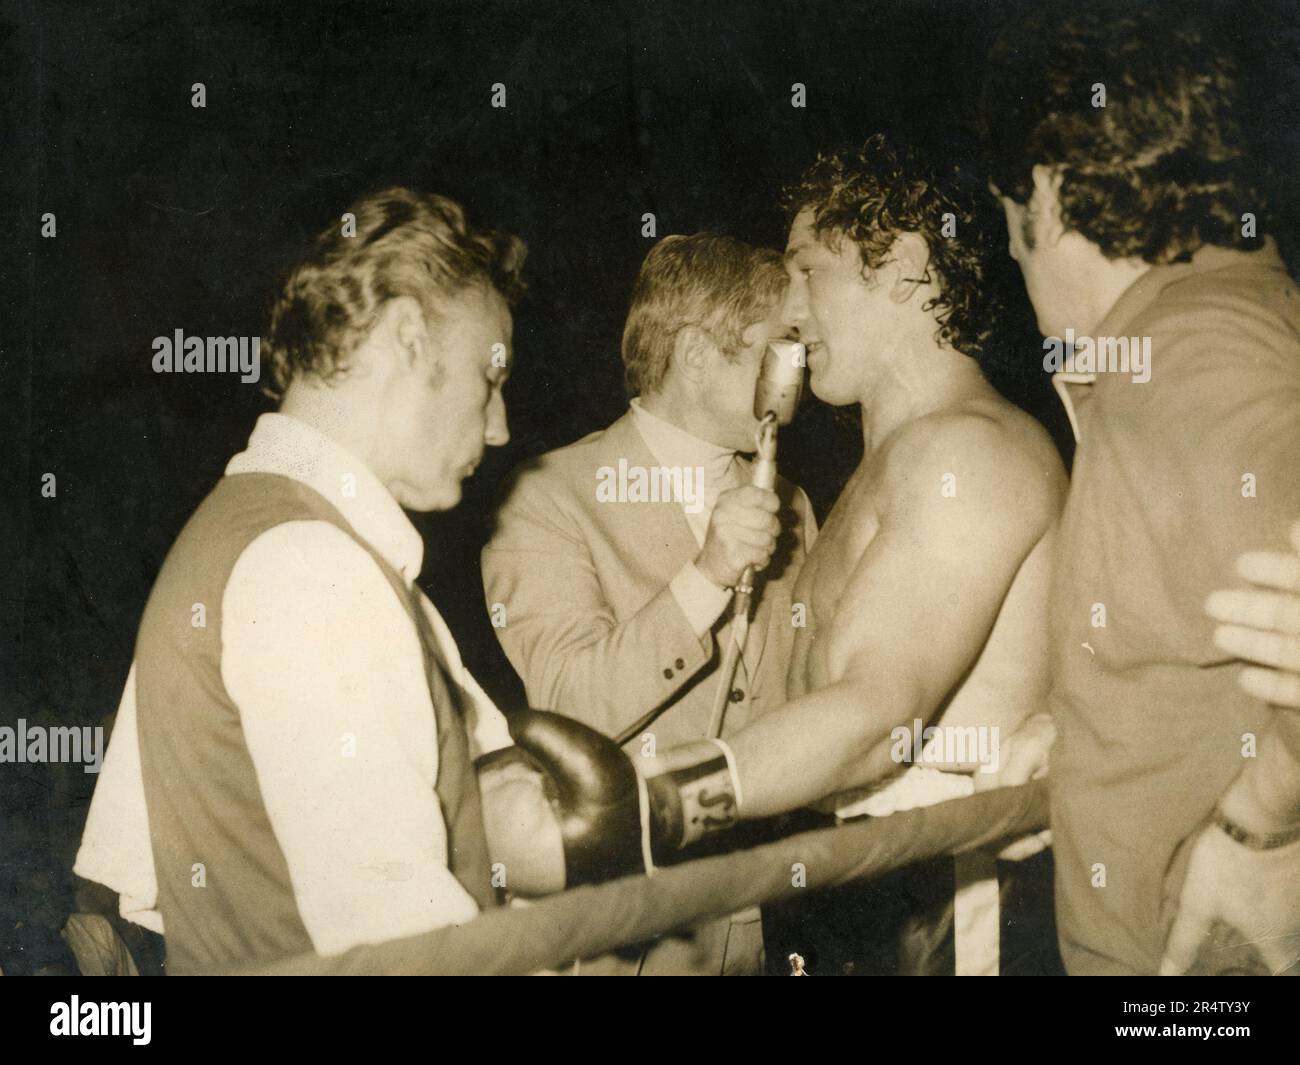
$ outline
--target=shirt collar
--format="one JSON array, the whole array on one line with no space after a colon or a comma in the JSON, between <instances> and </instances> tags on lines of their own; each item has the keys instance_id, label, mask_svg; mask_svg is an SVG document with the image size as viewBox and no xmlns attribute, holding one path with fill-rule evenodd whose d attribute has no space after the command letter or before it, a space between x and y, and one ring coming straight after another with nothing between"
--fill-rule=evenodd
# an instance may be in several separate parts
<instances>
[{"instance_id":1,"label":"shirt collar","mask_svg":"<svg viewBox=\"0 0 1300 1065\"><path fill-rule=\"evenodd\" d=\"M360 459L322 433L298 419L279 413L261 414L244 451L231 458L225 474L260 473L286 476L311 488L337 508L353 529L411 584L422 567L423 540L392 495Z\"/></svg>"},{"instance_id":2,"label":"shirt collar","mask_svg":"<svg viewBox=\"0 0 1300 1065\"><path fill-rule=\"evenodd\" d=\"M635 424L656 461L662 466L688 468L701 467L705 470L706 484L718 485L727 474L736 455L735 451L701 439L645 409L637 396L631 400L630 405Z\"/></svg>"},{"instance_id":3,"label":"shirt collar","mask_svg":"<svg viewBox=\"0 0 1300 1065\"><path fill-rule=\"evenodd\" d=\"M1127 335L1128 324L1153 303L1167 287L1192 275L1207 273L1235 266L1246 266L1285 270L1273 237L1266 237L1260 249L1249 251L1206 244L1196 251L1189 262L1153 266L1130 284L1106 313L1091 334L1096 337ZM1090 386L1097 382L1097 374L1061 370L1053 374L1053 386L1066 409L1076 440L1080 437L1077 416L1067 385Z\"/></svg>"}]
</instances>

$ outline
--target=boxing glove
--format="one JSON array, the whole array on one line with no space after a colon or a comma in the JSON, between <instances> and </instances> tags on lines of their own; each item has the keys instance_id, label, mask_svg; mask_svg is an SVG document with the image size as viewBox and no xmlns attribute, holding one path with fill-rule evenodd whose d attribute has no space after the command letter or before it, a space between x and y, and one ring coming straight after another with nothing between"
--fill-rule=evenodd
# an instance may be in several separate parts
<instances>
[{"instance_id":1,"label":"boxing glove","mask_svg":"<svg viewBox=\"0 0 1300 1065\"><path fill-rule=\"evenodd\" d=\"M653 870L656 861L662 862L682 848L732 826L738 818L739 794L730 752L720 741L703 741L675 748L655 758L631 758L609 738L573 719L546 711L524 710L506 715L515 746L491 754L486 761L523 760L542 777L544 792L555 813L563 844L567 888Z\"/></svg>"}]
</instances>

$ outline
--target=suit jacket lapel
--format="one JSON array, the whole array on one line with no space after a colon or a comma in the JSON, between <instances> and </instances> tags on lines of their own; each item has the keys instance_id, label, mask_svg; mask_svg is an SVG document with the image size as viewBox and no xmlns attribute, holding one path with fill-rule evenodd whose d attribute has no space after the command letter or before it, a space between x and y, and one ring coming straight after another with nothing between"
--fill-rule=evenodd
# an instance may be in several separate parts
<instances>
[{"instance_id":1,"label":"suit jacket lapel","mask_svg":"<svg viewBox=\"0 0 1300 1065\"><path fill-rule=\"evenodd\" d=\"M618 527L617 543L632 544L663 583L670 581L687 561L696 558L700 549L680 503L611 507L610 521ZM759 595L738 674L748 685L754 682L768 642L772 624L788 623L788 617L774 615L775 600L780 596L760 576ZM609 427L602 436L601 463L616 468L620 457L630 466L639 465L648 468L659 464L636 426L635 418L630 411ZM720 651L725 653L726 641L720 639ZM732 608L728 606L723 618L730 618ZM796 551L795 559L801 558L801 551Z\"/></svg>"},{"instance_id":2,"label":"suit jacket lapel","mask_svg":"<svg viewBox=\"0 0 1300 1065\"><path fill-rule=\"evenodd\" d=\"M635 506L616 506L612 508L611 520L618 523L624 535L619 538L619 542L633 544L664 582L670 581L687 561L694 559L700 550L680 504L670 502ZM636 427L634 417L630 411L607 429L601 441L604 456L602 461L616 469L620 458L626 460L629 467L638 465L648 469L659 464Z\"/></svg>"}]
</instances>

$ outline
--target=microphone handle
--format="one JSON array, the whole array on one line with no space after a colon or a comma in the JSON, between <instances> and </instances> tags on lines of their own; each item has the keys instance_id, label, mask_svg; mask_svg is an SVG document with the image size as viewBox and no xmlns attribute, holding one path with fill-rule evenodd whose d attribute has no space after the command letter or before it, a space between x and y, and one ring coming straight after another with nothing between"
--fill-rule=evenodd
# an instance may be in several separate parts
<instances>
[{"instance_id":1,"label":"microphone handle","mask_svg":"<svg viewBox=\"0 0 1300 1065\"><path fill-rule=\"evenodd\" d=\"M732 635L720 670L719 681L709 724L708 737L713 738L720 736L736 670L746 640L755 571L754 566L746 566L734 590L733 605ZM776 451L777 421L773 414L764 415L756 436L757 458L753 468L751 482L754 486L771 490L776 486Z\"/></svg>"},{"instance_id":2,"label":"microphone handle","mask_svg":"<svg viewBox=\"0 0 1300 1065\"><path fill-rule=\"evenodd\" d=\"M770 490L775 489L777 472L776 457L776 425L774 421L765 421L760 429L757 457L752 472L752 482L754 486ZM753 590L755 571L752 565L745 568L734 591L734 617L748 616Z\"/></svg>"}]
</instances>

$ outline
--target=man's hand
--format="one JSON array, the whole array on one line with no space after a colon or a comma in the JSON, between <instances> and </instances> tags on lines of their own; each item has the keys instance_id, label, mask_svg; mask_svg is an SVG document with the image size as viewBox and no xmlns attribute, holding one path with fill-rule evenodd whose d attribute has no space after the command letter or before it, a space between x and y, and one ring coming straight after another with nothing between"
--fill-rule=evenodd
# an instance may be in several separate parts
<instances>
[{"instance_id":1,"label":"man's hand","mask_svg":"<svg viewBox=\"0 0 1300 1065\"><path fill-rule=\"evenodd\" d=\"M526 897L549 894L565 888L565 861L562 835L558 819L545 793L541 774L525 764L516 761L504 760L486 766L478 775L485 833L491 862L504 864L507 891Z\"/></svg>"},{"instance_id":2,"label":"man's hand","mask_svg":"<svg viewBox=\"0 0 1300 1065\"><path fill-rule=\"evenodd\" d=\"M1043 712L1027 718L1010 737L1000 740L998 750L998 764L995 771L990 773L976 772L974 776L976 792L1019 785L1047 775L1050 749L1056 738L1056 730L1050 714Z\"/></svg>"},{"instance_id":3,"label":"man's hand","mask_svg":"<svg viewBox=\"0 0 1300 1065\"><path fill-rule=\"evenodd\" d=\"M1056 730L1049 713L1040 713L1027 718L1012 736L1000 742L998 751L999 765L994 773L975 772L974 777L975 792L1019 785L1047 775L1049 766L1049 753L1056 736ZM999 852L998 859L1019 861L1037 854L1051 845L1051 830L1047 829L1017 840Z\"/></svg>"},{"instance_id":4,"label":"man's hand","mask_svg":"<svg viewBox=\"0 0 1300 1065\"><path fill-rule=\"evenodd\" d=\"M1197 963L1197 972L1236 967L1238 957L1252 949L1274 975L1300 962L1300 893L1295 889L1300 880L1300 840L1274 850L1256 851L1233 841L1218 826L1207 826L1193 842L1186 878L1161 966L1161 975L1180 975Z\"/></svg>"},{"instance_id":5,"label":"man's hand","mask_svg":"<svg viewBox=\"0 0 1300 1065\"><path fill-rule=\"evenodd\" d=\"M1213 592L1206 600L1205 609L1210 617L1223 623L1215 629L1214 643L1225 652L1267 668L1245 668L1238 679L1245 691L1273 705L1300 709L1300 521L1292 527L1291 538L1296 553L1272 552L1248 552L1237 558L1237 573L1257 587Z\"/></svg>"},{"instance_id":6,"label":"man's hand","mask_svg":"<svg viewBox=\"0 0 1300 1065\"><path fill-rule=\"evenodd\" d=\"M759 571L767 565L774 551L780 531L780 523L778 518L779 498L774 491L753 486L744 486L720 493L711 517L704 545L694 564L701 573L720 588L734 588L745 568L752 565Z\"/></svg>"}]
</instances>

